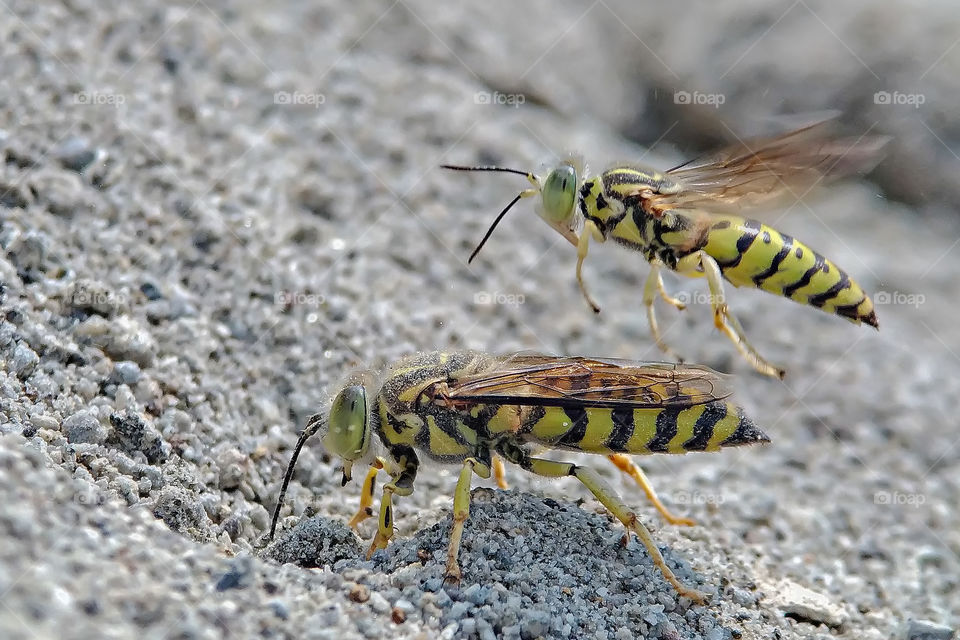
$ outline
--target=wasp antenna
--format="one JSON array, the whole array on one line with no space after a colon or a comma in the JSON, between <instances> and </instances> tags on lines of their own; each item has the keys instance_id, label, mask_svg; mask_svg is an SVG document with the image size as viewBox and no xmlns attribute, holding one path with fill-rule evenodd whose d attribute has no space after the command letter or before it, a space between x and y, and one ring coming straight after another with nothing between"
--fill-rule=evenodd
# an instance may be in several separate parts
<instances>
[{"instance_id":1,"label":"wasp antenna","mask_svg":"<svg viewBox=\"0 0 960 640\"><path fill-rule=\"evenodd\" d=\"M483 238L469 257L468 264L471 263L490 237L496 227L510 209L523 197L525 192L521 192L502 210L487 231Z\"/></svg>"},{"instance_id":2,"label":"wasp antenna","mask_svg":"<svg viewBox=\"0 0 960 640\"><path fill-rule=\"evenodd\" d=\"M269 540L273 540L280 512L284 502L286 492L294 470L296 462L304 444L310 437L316 433L322 423L322 415L316 414L308 419L307 423L301 433L285 473L276 507L273 516L269 533Z\"/></svg>"},{"instance_id":3,"label":"wasp antenna","mask_svg":"<svg viewBox=\"0 0 960 640\"><path fill-rule=\"evenodd\" d=\"M440 165L441 168L458 171L475 171L498 172L510 173L529 177L533 175L529 172L527 172L510 168L491 166L469 166L447 165Z\"/></svg>"}]
</instances>

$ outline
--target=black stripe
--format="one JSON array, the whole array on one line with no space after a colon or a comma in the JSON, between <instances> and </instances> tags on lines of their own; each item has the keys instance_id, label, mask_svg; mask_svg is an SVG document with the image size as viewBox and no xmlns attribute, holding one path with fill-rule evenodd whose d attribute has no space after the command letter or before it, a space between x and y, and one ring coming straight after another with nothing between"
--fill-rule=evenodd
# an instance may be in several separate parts
<instances>
[{"instance_id":1,"label":"black stripe","mask_svg":"<svg viewBox=\"0 0 960 640\"><path fill-rule=\"evenodd\" d=\"M730 228L731 224L729 220L722 220L713 224L711 227L714 230L721 230L725 229Z\"/></svg>"},{"instance_id":2,"label":"black stripe","mask_svg":"<svg viewBox=\"0 0 960 640\"><path fill-rule=\"evenodd\" d=\"M401 472L394 482L394 485L402 489L409 489L412 491L414 482L416 478L419 462L418 458L414 449L407 445L393 445L388 447L389 453L397 465L401 467Z\"/></svg>"},{"instance_id":3,"label":"black stripe","mask_svg":"<svg viewBox=\"0 0 960 640\"><path fill-rule=\"evenodd\" d=\"M684 450L689 451L704 451L713 433L715 425L726 417L727 413L727 406L725 402L719 401L714 401L705 406L705 410L697 420L694 426L692 437L681 445Z\"/></svg>"},{"instance_id":4,"label":"black stripe","mask_svg":"<svg viewBox=\"0 0 960 640\"><path fill-rule=\"evenodd\" d=\"M483 402L501 405L516 405L546 407L555 407L567 409L584 407L584 400L578 396L550 397L541 397L503 394L475 395L464 393L457 396L458 400L479 400ZM646 402L627 398L598 398L589 400L589 407L594 408L607 408L640 409L659 408L663 405L658 401L650 401ZM400 426L408 426L401 423Z\"/></svg>"},{"instance_id":5,"label":"black stripe","mask_svg":"<svg viewBox=\"0 0 960 640\"><path fill-rule=\"evenodd\" d=\"M859 314L859 308L866 299L865 295L858 303L849 305L839 306L835 308L834 312L838 315L855 320L863 320ZM866 319L868 323L873 325L876 322L874 314L873 323Z\"/></svg>"},{"instance_id":6,"label":"black stripe","mask_svg":"<svg viewBox=\"0 0 960 640\"><path fill-rule=\"evenodd\" d=\"M654 223L654 219L646 214L640 206L634 206L630 208L633 221L639 232L641 238L648 244L653 241L651 234L653 231L652 226Z\"/></svg>"},{"instance_id":7,"label":"black stripe","mask_svg":"<svg viewBox=\"0 0 960 640\"><path fill-rule=\"evenodd\" d=\"M652 221L652 228L655 241L657 245L663 246L664 244L662 237L662 235L665 229L662 220L654 218Z\"/></svg>"},{"instance_id":8,"label":"black stripe","mask_svg":"<svg viewBox=\"0 0 960 640\"><path fill-rule=\"evenodd\" d=\"M784 242L781 249L774 257L767 270L753 277L754 283L760 288L764 281L777 273L781 264L793 249L793 237L783 234L781 234Z\"/></svg>"},{"instance_id":9,"label":"black stripe","mask_svg":"<svg viewBox=\"0 0 960 640\"><path fill-rule=\"evenodd\" d=\"M606 446L614 452L625 452L626 444L634 432L634 414L632 409L614 409L611 415L613 426L613 430L611 434L607 439Z\"/></svg>"},{"instance_id":10,"label":"black stripe","mask_svg":"<svg viewBox=\"0 0 960 640\"><path fill-rule=\"evenodd\" d=\"M491 436L488 426L490 421L494 418L499 411L501 406L494 404L483 405L476 418L472 418L468 413L461 414L461 418L468 426L476 431L480 440L490 440Z\"/></svg>"},{"instance_id":11,"label":"black stripe","mask_svg":"<svg viewBox=\"0 0 960 640\"><path fill-rule=\"evenodd\" d=\"M798 290L808 285L810 281L815 274L824 268L825 258L820 254L814 251L815 260L814 265L808 269L798 281L791 285L786 286L783 291L784 297L791 297Z\"/></svg>"},{"instance_id":12,"label":"black stripe","mask_svg":"<svg viewBox=\"0 0 960 640\"><path fill-rule=\"evenodd\" d=\"M747 219L741 226L742 230L736 244L736 248L739 254L733 259L726 262L717 262L721 270L736 267L741 261L745 253L750 247L756 239L758 234L762 228L762 224L754 220Z\"/></svg>"},{"instance_id":13,"label":"black stripe","mask_svg":"<svg viewBox=\"0 0 960 640\"><path fill-rule=\"evenodd\" d=\"M662 411L657 415L656 422L656 434L654 438L647 443L647 449L652 452L667 452L670 441L676 436L678 428L677 423L677 419L679 414L682 409L676 408L670 408Z\"/></svg>"},{"instance_id":14,"label":"black stripe","mask_svg":"<svg viewBox=\"0 0 960 640\"><path fill-rule=\"evenodd\" d=\"M521 425L519 433L525 434L531 432L536 424L546 415L546 409L541 406L534 406L528 413Z\"/></svg>"},{"instance_id":15,"label":"black stripe","mask_svg":"<svg viewBox=\"0 0 960 640\"><path fill-rule=\"evenodd\" d=\"M431 407L426 414L432 416L437 427L440 431L460 445L468 448L472 447L466 440L464 435L457 427L459 414L444 409ZM417 445L426 452L429 457L436 459L449 459L460 458L459 453L451 456L432 454L431 435L429 423L425 420L422 426L415 435L414 439Z\"/></svg>"},{"instance_id":16,"label":"black stripe","mask_svg":"<svg viewBox=\"0 0 960 640\"><path fill-rule=\"evenodd\" d=\"M572 427L556 441L556 445L578 448L586 433L588 418L585 408L566 408L564 411L572 423Z\"/></svg>"},{"instance_id":17,"label":"black stripe","mask_svg":"<svg viewBox=\"0 0 960 640\"><path fill-rule=\"evenodd\" d=\"M598 210L601 210L607 208L608 204L602 193L598 193L596 199L596 206Z\"/></svg>"},{"instance_id":18,"label":"black stripe","mask_svg":"<svg viewBox=\"0 0 960 640\"><path fill-rule=\"evenodd\" d=\"M770 438L748 418L744 416L738 407L739 424L735 432L722 442L720 444L721 447L770 442Z\"/></svg>"},{"instance_id":19,"label":"black stripe","mask_svg":"<svg viewBox=\"0 0 960 640\"><path fill-rule=\"evenodd\" d=\"M809 297L808 302L811 305L819 308L824 306L830 300L838 296L841 292L850 287L850 280L848 274L839 269L840 277L838 282L825 292Z\"/></svg>"}]
</instances>

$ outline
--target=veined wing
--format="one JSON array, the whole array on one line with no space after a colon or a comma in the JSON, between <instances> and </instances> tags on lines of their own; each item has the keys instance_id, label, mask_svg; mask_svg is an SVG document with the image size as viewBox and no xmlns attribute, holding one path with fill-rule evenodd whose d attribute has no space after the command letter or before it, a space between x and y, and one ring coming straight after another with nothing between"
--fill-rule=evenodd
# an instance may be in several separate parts
<instances>
[{"instance_id":1,"label":"veined wing","mask_svg":"<svg viewBox=\"0 0 960 640\"><path fill-rule=\"evenodd\" d=\"M445 395L448 400L507 404L592 408L649 408L688 407L728 397L732 392L727 376L702 366L576 357L559 358L550 356L521 354L505 358L486 371L448 381Z\"/></svg>"},{"instance_id":2,"label":"veined wing","mask_svg":"<svg viewBox=\"0 0 960 640\"><path fill-rule=\"evenodd\" d=\"M666 175L680 186L679 192L667 195L652 194L647 200L651 208L665 210L676 208L713 210L720 212L741 211L763 205L771 207L799 199L816 187L850 175L870 171L882 158L882 150L890 137L869 135L842 138L831 135L832 122L828 120L804 127L776 137L743 141L700 159L696 159L669 170Z\"/></svg>"}]
</instances>

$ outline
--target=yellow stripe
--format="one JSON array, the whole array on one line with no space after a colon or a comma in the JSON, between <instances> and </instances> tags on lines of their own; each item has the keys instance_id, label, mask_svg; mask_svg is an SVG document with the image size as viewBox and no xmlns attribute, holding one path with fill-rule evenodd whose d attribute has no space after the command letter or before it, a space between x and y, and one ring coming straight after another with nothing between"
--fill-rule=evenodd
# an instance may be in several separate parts
<instances>
[{"instance_id":1,"label":"yellow stripe","mask_svg":"<svg viewBox=\"0 0 960 640\"><path fill-rule=\"evenodd\" d=\"M694 428L697 421L703 413L706 405L699 405L683 410L678 414L677 421L677 434L670 442L667 448L670 453L685 453L682 444L692 438L694 434Z\"/></svg>"},{"instance_id":2,"label":"yellow stripe","mask_svg":"<svg viewBox=\"0 0 960 640\"><path fill-rule=\"evenodd\" d=\"M635 223L632 215L628 212L626 216L621 219L612 230L610 233L614 238L621 239L633 244L640 245L646 245L647 241L643 237L642 232Z\"/></svg>"},{"instance_id":3,"label":"yellow stripe","mask_svg":"<svg viewBox=\"0 0 960 640\"><path fill-rule=\"evenodd\" d=\"M764 272L769 268L777 254L783 249L784 241L782 235L772 228L763 225L752 243L742 255L740 262L736 267L724 269L724 276L732 282L740 286L756 287L753 277ZM764 241L764 232L769 233L771 241L768 243ZM789 255L780 265L781 270L789 257Z\"/></svg>"},{"instance_id":4,"label":"yellow stripe","mask_svg":"<svg viewBox=\"0 0 960 640\"><path fill-rule=\"evenodd\" d=\"M477 431L458 419L456 425L458 431L466 442L472 445L476 445L478 436Z\"/></svg>"},{"instance_id":5,"label":"yellow stripe","mask_svg":"<svg viewBox=\"0 0 960 640\"><path fill-rule=\"evenodd\" d=\"M427 422L429 433L430 452L437 455L444 456L452 456L466 454L470 450L464 445L459 443L453 438L438 427L433 416L427 416Z\"/></svg>"},{"instance_id":6,"label":"yellow stripe","mask_svg":"<svg viewBox=\"0 0 960 640\"><path fill-rule=\"evenodd\" d=\"M381 430L386 440L391 444L404 444L412 446L415 444L415 435L419 429L406 429L401 432L396 431L390 422L387 409L385 403L380 402L380 418Z\"/></svg>"},{"instance_id":7,"label":"yellow stripe","mask_svg":"<svg viewBox=\"0 0 960 640\"><path fill-rule=\"evenodd\" d=\"M742 217L714 215L711 219L715 223L725 221L729 222L730 226L724 229L711 229L708 234L707 243L703 246L706 253L721 263L729 262L737 258L739 254L736 247L738 241L742 234L740 228L744 221Z\"/></svg>"},{"instance_id":8,"label":"yellow stripe","mask_svg":"<svg viewBox=\"0 0 960 640\"><path fill-rule=\"evenodd\" d=\"M713 433L707 444L707 451L719 449L721 443L735 433L739 427L741 419L740 413L737 406L730 403L726 403L727 411L726 417L715 425Z\"/></svg>"},{"instance_id":9,"label":"yellow stripe","mask_svg":"<svg viewBox=\"0 0 960 640\"><path fill-rule=\"evenodd\" d=\"M609 452L609 448L605 446L607 440L613 432L614 426L611 409L587 409L587 423L585 435L580 444L580 449L586 452L592 452L596 453Z\"/></svg>"},{"instance_id":10,"label":"yellow stripe","mask_svg":"<svg viewBox=\"0 0 960 640\"><path fill-rule=\"evenodd\" d=\"M565 434L572 428L573 424L567 415L562 409L555 407L549 407L545 409L545 414L533 427L532 432L535 439L544 442L549 442L558 438Z\"/></svg>"},{"instance_id":11,"label":"yellow stripe","mask_svg":"<svg viewBox=\"0 0 960 640\"><path fill-rule=\"evenodd\" d=\"M517 431L521 424L517 406L513 405L504 405L499 408L497 412L490 420L487 424L487 431L491 434L498 434Z\"/></svg>"},{"instance_id":12,"label":"yellow stripe","mask_svg":"<svg viewBox=\"0 0 960 640\"><path fill-rule=\"evenodd\" d=\"M656 436L656 417L660 413L661 409L635 409L633 412L634 426L634 430L627 442L625 448L627 452L635 454L642 454L649 453L646 444Z\"/></svg>"}]
</instances>

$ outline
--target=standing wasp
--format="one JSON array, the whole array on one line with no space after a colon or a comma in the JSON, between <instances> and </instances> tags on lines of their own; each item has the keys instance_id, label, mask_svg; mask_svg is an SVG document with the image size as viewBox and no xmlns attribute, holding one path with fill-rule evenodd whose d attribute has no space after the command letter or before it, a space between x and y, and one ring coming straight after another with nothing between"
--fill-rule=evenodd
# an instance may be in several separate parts
<instances>
[{"instance_id":1,"label":"standing wasp","mask_svg":"<svg viewBox=\"0 0 960 640\"><path fill-rule=\"evenodd\" d=\"M343 460L343 485L351 479L353 466L359 463L370 467L362 488L360 508L350 523L353 527L374 514L371 507L378 471L384 469L392 478L383 488L377 531L367 555L386 547L394 532L392 505L393 495L411 495L419 464L418 453L438 462L462 465L453 500L453 520L445 572L447 584L458 584L462 575L457 558L464 524L469 515L471 476L490 477L495 455L534 474L554 478L574 476L627 528L624 543L632 531L645 545L655 564L680 595L704 603L708 595L681 583L667 566L647 528L595 471L579 465L536 457L534 451L546 448L608 455L615 465L636 479L660 511L668 515L639 468L626 454L682 453L769 442L769 438L747 418L739 407L724 400L731 394L726 376L701 366L535 355L491 356L475 352L420 353L396 362L380 381L368 371L352 376L334 398L327 414L311 417L301 434L286 471L269 535L272 539L298 455L309 436L321 430L326 449Z\"/></svg>"},{"instance_id":2,"label":"standing wasp","mask_svg":"<svg viewBox=\"0 0 960 640\"><path fill-rule=\"evenodd\" d=\"M600 312L585 284L581 271L591 239L600 243L608 239L642 253L651 266L642 295L653 338L664 353L673 354L660 335L653 305L658 296L681 311L686 306L665 291L660 270L665 267L688 277L707 277L714 323L760 373L783 378L785 371L765 360L748 341L741 326L726 304L722 279L737 287L753 287L878 328L872 301L852 278L835 264L796 239L755 220L737 214L760 205L771 206L792 196L797 200L821 182L868 170L877 162L886 137L829 138L825 121L777 137L733 145L705 158L690 161L663 172L640 166L617 164L595 177L588 176L578 158L564 160L544 177L505 167L441 165L450 170L507 172L525 176L534 187L521 192L499 214L469 259L473 260L506 213L522 198L541 195L536 213L577 248L576 277L584 297L595 312Z\"/></svg>"}]
</instances>

